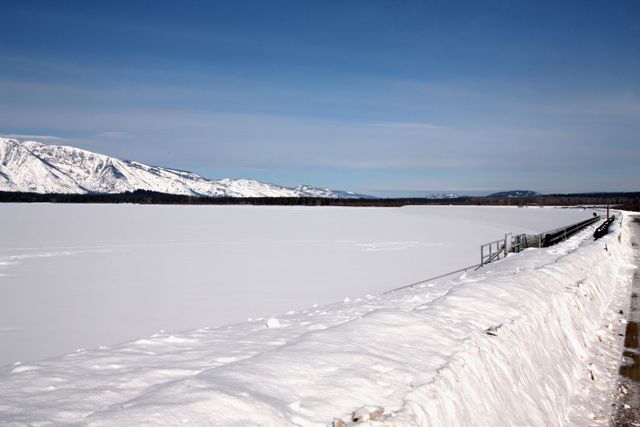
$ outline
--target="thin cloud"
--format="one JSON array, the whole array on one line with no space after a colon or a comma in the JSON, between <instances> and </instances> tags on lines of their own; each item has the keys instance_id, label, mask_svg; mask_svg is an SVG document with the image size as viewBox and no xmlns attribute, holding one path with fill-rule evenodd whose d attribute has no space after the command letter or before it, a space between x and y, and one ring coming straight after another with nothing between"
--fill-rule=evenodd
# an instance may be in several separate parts
<instances>
[{"instance_id":1,"label":"thin cloud","mask_svg":"<svg viewBox=\"0 0 640 427\"><path fill-rule=\"evenodd\" d=\"M72 141L68 139L61 137L50 135L45 135L23 134L0 134L1 137L23 140L49 141Z\"/></svg>"},{"instance_id":2,"label":"thin cloud","mask_svg":"<svg viewBox=\"0 0 640 427\"><path fill-rule=\"evenodd\" d=\"M615 117L625 119L637 120L640 116L640 97L633 92L628 92L615 96L584 96L566 100L559 100L553 103L524 106L528 112L539 113L557 116L564 116L568 115L579 116Z\"/></svg>"},{"instance_id":3,"label":"thin cloud","mask_svg":"<svg viewBox=\"0 0 640 427\"><path fill-rule=\"evenodd\" d=\"M101 132L97 134L96 135L97 138L129 138L130 134L126 132L118 131L104 131L106 132Z\"/></svg>"},{"instance_id":4,"label":"thin cloud","mask_svg":"<svg viewBox=\"0 0 640 427\"><path fill-rule=\"evenodd\" d=\"M406 129L429 130L444 130L448 128L438 125L428 123L414 122L380 122L378 123L369 123L365 126L372 127L392 128L397 129Z\"/></svg>"}]
</instances>

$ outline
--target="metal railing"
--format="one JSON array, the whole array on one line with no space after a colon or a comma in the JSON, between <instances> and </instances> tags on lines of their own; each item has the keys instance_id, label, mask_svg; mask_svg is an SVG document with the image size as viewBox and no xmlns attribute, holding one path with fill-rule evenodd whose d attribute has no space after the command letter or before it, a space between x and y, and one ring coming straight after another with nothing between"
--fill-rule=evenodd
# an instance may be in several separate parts
<instances>
[{"instance_id":1,"label":"metal railing","mask_svg":"<svg viewBox=\"0 0 640 427\"><path fill-rule=\"evenodd\" d=\"M481 260L480 264L473 265L406 285L384 292L385 294L396 291L408 288L452 275L457 273L464 272L472 269L476 270L489 263L496 261L505 257L510 253L517 253L527 248L534 247L538 248L551 246L570 237L585 228L600 220L601 216L594 216L593 218L563 227L538 234L521 234L513 235L510 233L505 234L505 238L483 244L480 248L481 256Z\"/></svg>"},{"instance_id":2,"label":"metal railing","mask_svg":"<svg viewBox=\"0 0 640 427\"><path fill-rule=\"evenodd\" d=\"M600 220L601 216L594 216L593 218L561 228L549 231L541 234L542 240L542 247L548 247L556 244L572 236L586 227L591 225Z\"/></svg>"},{"instance_id":3,"label":"metal railing","mask_svg":"<svg viewBox=\"0 0 640 427\"><path fill-rule=\"evenodd\" d=\"M509 253L517 253L529 247L548 247L566 239L570 237L586 227L591 225L599 220L601 216L596 216L587 220L535 235L519 234L518 235L506 234L504 239L483 244L480 248L481 256L480 266L493 262L505 257Z\"/></svg>"},{"instance_id":4,"label":"metal railing","mask_svg":"<svg viewBox=\"0 0 640 427\"><path fill-rule=\"evenodd\" d=\"M498 240L481 245L480 249L481 255L481 261L478 267L503 258L509 253L518 253L530 246L528 244L530 238L525 234L521 234L513 235L509 233L506 234L504 239ZM537 239L531 238L532 242Z\"/></svg>"},{"instance_id":5,"label":"metal railing","mask_svg":"<svg viewBox=\"0 0 640 427\"><path fill-rule=\"evenodd\" d=\"M507 235L504 240L498 240L481 245L480 249L481 251L481 261L479 265L480 266L487 264L491 262L496 261L506 256L509 251L507 249Z\"/></svg>"},{"instance_id":6,"label":"metal railing","mask_svg":"<svg viewBox=\"0 0 640 427\"><path fill-rule=\"evenodd\" d=\"M612 215L602 224L595 230L594 235L594 239L598 239L608 234L610 225L614 222L616 218L615 215Z\"/></svg>"},{"instance_id":7,"label":"metal railing","mask_svg":"<svg viewBox=\"0 0 640 427\"><path fill-rule=\"evenodd\" d=\"M473 265L450 272L419 281L390 290L383 292L386 294L396 291L412 287L439 279L458 273L465 272L469 270L476 269L480 265Z\"/></svg>"}]
</instances>

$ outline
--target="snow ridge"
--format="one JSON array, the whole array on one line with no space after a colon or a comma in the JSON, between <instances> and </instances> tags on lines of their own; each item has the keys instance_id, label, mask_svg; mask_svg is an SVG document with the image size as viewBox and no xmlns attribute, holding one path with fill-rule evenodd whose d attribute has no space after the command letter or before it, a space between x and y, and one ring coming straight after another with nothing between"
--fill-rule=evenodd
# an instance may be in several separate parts
<instances>
[{"instance_id":1,"label":"snow ridge","mask_svg":"<svg viewBox=\"0 0 640 427\"><path fill-rule=\"evenodd\" d=\"M248 179L232 179L210 180L191 172L147 165L134 161L122 160L69 146L47 145L34 141L21 141L0 137L0 191L18 191L22 192L79 194L96 193L119 193L138 190L144 190L183 195L218 197L314 197L337 198L359 198L364 196L349 192L337 191L306 185L289 188Z\"/></svg>"}]
</instances>

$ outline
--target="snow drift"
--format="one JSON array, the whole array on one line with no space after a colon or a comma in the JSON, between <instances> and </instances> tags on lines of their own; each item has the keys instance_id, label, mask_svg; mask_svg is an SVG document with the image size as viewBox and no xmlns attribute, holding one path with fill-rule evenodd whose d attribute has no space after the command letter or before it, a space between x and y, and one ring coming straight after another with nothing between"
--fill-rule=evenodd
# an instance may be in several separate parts
<instances>
[{"instance_id":1,"label":"snow drift","mask_svg":"<svg viewBox=\"0 0 640 427\"><path fill-rule=\"evenodd\" d=\"M611 378L600 373L619 364L619 354L603 359L601 345L616 346L615 327L618 305L628 299L632 254L625 225L616 224L612 234L594 242L588 230L551 249L530 249L448 283L436 283L375 297L369 296L260 321L211 330L203 329L180 334L163 334L115 347L82 352L34 364L9 366L0 370L0 379L5 391L0 399L0 420L7 425L48 421L60 424L117 425L311 425L351 424L352 414L373 425L565 425L576 419L607 420L610 408L607 399L586 398L578 405L576 398L597 382L613 388Z\"/></svg>"}]
</instances>

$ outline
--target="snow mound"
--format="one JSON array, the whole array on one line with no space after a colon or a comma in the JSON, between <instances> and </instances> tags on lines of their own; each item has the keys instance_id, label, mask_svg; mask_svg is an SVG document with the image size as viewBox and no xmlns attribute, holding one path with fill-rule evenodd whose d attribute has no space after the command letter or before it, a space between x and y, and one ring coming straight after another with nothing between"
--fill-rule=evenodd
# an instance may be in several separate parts
<instances>
[{"instance_id":1,"label":"snow mound","mask_svg":"<svg viewBox=\"0 0 640 427\"><path fill-rule=\"evenodd\" d=\"M280 327L281 325L278 319L274 318L270 318L266 323L267 328L271 329L275 329Z\"/></svg>"}]
</instances>

